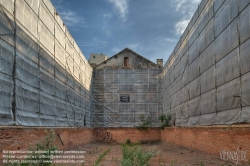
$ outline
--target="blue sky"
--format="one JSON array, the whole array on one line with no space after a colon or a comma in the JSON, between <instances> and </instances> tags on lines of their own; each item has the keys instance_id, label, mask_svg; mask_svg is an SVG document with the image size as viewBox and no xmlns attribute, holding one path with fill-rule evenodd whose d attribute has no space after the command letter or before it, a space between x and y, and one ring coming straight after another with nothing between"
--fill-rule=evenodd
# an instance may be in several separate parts
<instances>
[{"instance_id":1,"label":"blue sky","mask_svg":"<svg viewBox=\"0 0 250 166\"><path fill-rule=\"evenodd\" d=\"M107 55L110 57L127 47L150 60L156 63L156 59L164 59L164 63L168 58L174 48L201 0L69 0L50 0L66 25L84 55L88 60L90 53L102 53Z\"/></svg>"}]
</instances>

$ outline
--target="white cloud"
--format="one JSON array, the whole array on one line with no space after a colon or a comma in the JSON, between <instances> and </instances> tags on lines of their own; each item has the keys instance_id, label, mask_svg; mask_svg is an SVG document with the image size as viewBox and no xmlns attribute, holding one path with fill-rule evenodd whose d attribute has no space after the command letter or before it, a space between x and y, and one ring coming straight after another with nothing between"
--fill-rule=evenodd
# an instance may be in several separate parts
<instances>
[{"instance_id":1,"label":"white cloud","mask_svg":"<svg viewBox=\"0 0 250 166\"><path fill-rule=\"evenodd\" d=\"M191 17L196 9L197 9L198 5L201 1L202 0L172 0L172 1L176 7L176 11L180 11L182 13L187 13L191 15Z\"/></svg>"},{"instance_id":2,"label":"white cloud","mask_svg":"<svg viewBox=\"0 0 250 166\"><path fill-rule=\"evenodd\" d=\"M130 22L132 23L126 23L121 25L118 29L118 31L121 31L126 29L129 28L135 24L135 22Z\"/></svg>"},{"instance_id":3,"label":"white cloud","mask_svg":"<svg viewBox=\"0 0 250 166\"><path fill-rule=\"evenodd\" d=\"M171 0L172 4L175 8L175 9L179 14L180 12L181 17L180 21L178 21L175 25L175 31L176 35L181 35L185 30L189 22L197 8L199 3L202 1L200 0Z\"/></svg>"},{"instance_id":4,"label":"white cloud","mask_svg":"<svg viewBox=\"0 0 250 166\"><path fill-rule=\"evenodd\" d=\"M80 42L79 41L78 46L89 48L101 48L106 46L107 42L108 41L105 41L99 38L95 37L94 37L89 41L84 42Z\"/></svg>"},{"instance_id":5,"label":"white cloud","mask_svg":"<svg viewBox=\"0 0 250 166\"><path fill-rule=\"evenodd\" d=\"M80 27L85 25L85 23L84 19L80 16L78 15L74 12L70 10L66 11L64 11L59 13L63 21L67 26Z\"/></svg>"},{"instance_id":6,"label":"white cloud","mask_svg":"<svg viewBox=\"0 0 250 166\"><path fill-rule=\"evenodd\" d=\"M101 28L102 28L103 32L106 36L110 36L111 34L110 22L112 17L112 14L108 13L106 13L101 16L103 16Z\"/></svg>"},{"instance_id":7,"label":"white cloud","mask_svg":"<svg viewBox=\"0 0 250 166\"><path fill-rule=\"evenodd\" d=\"M70 7L69 3L66 2L66 3L62 0L51 0L53 3L62 20L66 25L66 26L70 26L75 28L80 27L85 27L86 25L84 18L80 15L79 15L75 12L74 11L69 9Z\"/></svg>"},{"instance_id":8,"label":"white cloud","mask_svg":"<svg viewBox=\"0 0 250 166\"><path fill-rule=\"evenodd\" d=\"M183 33L185 30L190 20L191 19L186 19L182 20L176 23L178 24L175 24L175 30L177 35L179 35L183 34Z\"/></svg>"},{"instance_id":9,"label":"white cloud","mask_svg":"<svg viewBox=\"0 0 250 166\"><path fill-rule=\"evenodd\" d=\"M177 3L176 7L176 11L180 11L179 10L185 2L187 0L177 0L176 3Z\"/></svg>"},{"instance_id":10,"label":"white cloud","mask_svg":"<svg viewBox=\"0 0 250 166\"><path fill-rule=\"evenodd\" d=\"M120 18L124 21L126 20L126 16L128 12L128 4L127 0L108 0L109 2L113 4L116 12L118 12Z\"/></svg>"},{"instance_id":11,"label":"white cloud","mask_svg":"<svg viewBox=\"0 0 250 166\"><path fill-rule=\"evenodd\" d=\"M106 18L111 18L113 16L111 14L107 13L103 14L103 17Z\"/></svg>"},{"instance_id":12,"label":"white cloud","mask_svg":"<svg viewBox=\"0 0 250 166\"><path fill-rule=\"evenodd\" d=\"M179 39L179 37L174 37L176 36L172 37L169 37L171 38L162 36L160 37L158 37L154 39L154 43L159 46L163 46L164 47L169 44L177 43Z\"/></svg>"},{"instance_id":13,"label":"white cloud","mask_svg":"<svg viewBox=\"0 0 250 166\"><path fill-rule=\"evenodd\" d=\"M171 38L168 38L164 39L165 41L170 42L176 42L178 40L176 39Z\"/></svg>"},{"instance_id":14,"label":"white cloud","mask_svg":"<svg viewBox=\"0 0 250 166\"><path fill-rule=\"evenodd\" d=\"M121 51L123 49L120 49L116 47L114 47L114 49L113 47L111 51L116 54L117 53Z\"/></svg>"},{"instance_id":15,"label":"white cloud","mask_svg":"<svg viewBox=\"0 0 250 166\"><path fill-rule=\"evenodd\" d=\"M138 44L129 44L128 47L129 48L133 50L133 51L137 51L137 50L139 46Z\"/></svg>"}]
</instances>

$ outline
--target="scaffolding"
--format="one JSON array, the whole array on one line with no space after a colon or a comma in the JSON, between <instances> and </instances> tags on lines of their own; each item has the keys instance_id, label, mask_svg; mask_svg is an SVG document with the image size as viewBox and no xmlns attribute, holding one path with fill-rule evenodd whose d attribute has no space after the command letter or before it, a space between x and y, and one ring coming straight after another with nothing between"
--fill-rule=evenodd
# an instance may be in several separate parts
<instances>
[{"instance_id":1,"label":"scaffolding","mask_svg":"<svg viewBox=\"0 0 250 166\"><path fill-rule=\"evenodd\" d=\"M151 124L152 127L159 127L159 117L162 113L160 105L159 95L160 91L160 80L159 75L162 69L98 69L94 71L94 76L93 95L95 96L94 103L95 108L93 125L96 127L133 127L138 126L142 124L143 120L148 120ZM123 101L122 96L128 97Z\"/></svg>"},{"instance_id":2,"label":"scaffolding","mask_svg":"<svg viewBox=\"0 0 250 166\"><path fill-rule=\"evenodd\" d=\"M199 6L163 69L99 69L93 70L82 53L49 0L0 0L0 117L0 125L44 126L71 126L116 127L133 127L142 124L142 119L150 121L153 127L160 126L159 116L163 113L171 116L177 126L193 126L219 124L250 123L250 54L250 1L225 0L221 1L209 0L202 0Z\"/></svg>"},{"instance_id":3,"label":"scaffolding","mask_svg":"<svg viewBox=\"0 0 250 166\"><path fill-rule=\"evenodd\" d=\"M92 69L76 44L74 40L58 15L50 1L46 0L5 0L0 2L0 95L1 99L0 104L0 119L1 125L9 125L13 124L27 126L91 126L92 92L91 88L92 76Z\"/></svg>"},{"instance_id":4,"label":"scaffolding","mask_svg":"<svg viewBox=\"0 0 250 166\"><path fill-rule=\"evenodd\" d=\"M250 8L249 1L243 1L231 0L225 1L203 0L199 6L193 17L163 69L162 78L163 91L162 96L163 112L170 115L175 118L175 125L180 126L193 126L219 124L250 123L250 95L249 91L250 75L249 55L250 49L250 18Z\"/></svg>"}]
</instances>

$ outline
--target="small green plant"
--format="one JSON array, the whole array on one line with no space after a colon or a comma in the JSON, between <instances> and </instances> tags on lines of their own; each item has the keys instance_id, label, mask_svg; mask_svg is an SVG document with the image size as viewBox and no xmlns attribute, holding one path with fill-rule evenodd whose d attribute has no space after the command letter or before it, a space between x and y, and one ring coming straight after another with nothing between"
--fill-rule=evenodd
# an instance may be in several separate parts
<instances>
[{"instance_id":1,"label":"small green plant","mask_svg":"<svg viewBox=\"0 0 250 166\"><path fill-rule=\"evenodd\" d=\"M49 130L48 133L48 135L43 139L45 140L41 142L37 142L35 146L34 147L30 147L30 151L32 151L31 155L27 156L29 157L27 159L26 157L27 163L6 163L5 166L31 166L29 165L36 166L48 166L52 165L52 162L50 157L57 148L58 147L54 146L54 142L55 134L53 130ZM45 153L35 153L38 151L42 151ZM29 163L29 161L34 161L34 163ZM43 155L43 157L40 156Z\"/></svg>"},{"instance_id":2,"label":"small green plant","mask_svg":"<svg viewBox=\"0 0 250 166\"><path fill-rule=\"evenodd\" d=\"M153 157L154 153L155 153L155 149L154 148L148 151L145 151L141 148L137 146L135 146L131 144L123 144L122 147L123 157L121 162L121 166L147 166L151 157Z\"/></svg>"},{"instance_id":3,"label":"small green plant","mask_svg":"<svg viewBox=\"0 0 250 166\"><path fill-rule=\"evenodd\" d=\"M98 166L98 165L104 157L106 155L110 152L111 148L112 147L109 148L102 153L100 155L96 161L94 165L94 166Z\"/></svg>"},{"instance_id":4,"label":"small green plant","mask_svg":"<svg viewBox=\"0 0 250 166\"><path fill-rule=\"evenodd\" d=\"M55 134L53 130L49 130L48 133L48 135L43 139L45 140L41 142L37 142L34 148L31 148L32 152L33 151L32 155L26 160L34 160L38 163L32 164L35 166L48 166L52 165L50 156L55 154L52 153L58 148L54 145ZM40 154L34 153L37 151L44 151L45 153ZM44 155L44 157L42 158L39 156ZM24 166L26 165L22 165L20 166Z\"/></svg>"},{"instance_id":5,"label":"small green plant","mask_svg":"<svg viewBox=\"0 0 250 166\"><path fill-rule=\"evenodd\" d=\"M141 123L138 127L137 125L137 129L142 130L147 130L150 126L151 128L151 123L152 125L150 118L145 118L143 114L142 114L140 118L140 119L142 123L142 125Z\"/></svg>"},{"instance_id":6,"label":"small green plant","mask_svg":"<svg viewBox=\"0 0 250 166\"><path fill-rule=\"evenodd\" d=\"M204 164L201 160L200 166L204 166Z\"/></svg>"},{"instance_id":7,"label":"small green plant","mask_svg":"<svg viewBox=\"0 0 250 166\"><path fill-rule=\"evenodd\" d=\"M155 150L154 148L147 152L145 152L140 148L138 148L136 152L137 159L138 163L139 166L143 166L148 165L148 163L151 157L153 157L154 152Z\"/></svg>"},{"instance_id":8,"label":"small green plant","mask_svg":"<svg viewBox=\"0 0 250 166\"><path fill-rule=\"evenodd\" d=\"M142 143L140 142L135 142L133 143L130 139L126 139L125 143L124 143L121 145L128 146L133 146L140 145Z\"/></svg>"},{"instance_id":9,"label":"small green plant","mask_svg":"<svg viewBox=\"0 0 250 166\"><path fill-rule=\"evenodd\" d=\"M126 144L131 144L131 140L129 139L127 139L126 142Z\"/></svg>"},{"instance_id":10,"label":"small green plant","mask_svg":"<svg viewBox=\"0 0 250 166\"><path fill-rule=\"evenodd\" d=\"M4 164L4 166L18 166L18 163L12 163L8 157L7 159L7 163ZM10 155L9 153L8 155Z\"/></svg>"},{"instance_id":11,"label":"small green plant","mask_svg":"<svg viewBox=\"0 0 250 166\"><path fill-rule=\"evenodd\" d=\"M166 127L170 126L171 116L170 115L166 116L167 115L163 114L161 116L160 114L159 120L160 120L162 124L160 128L161 128L163 131L165 126Z\"/></svg>"}]
</instances>

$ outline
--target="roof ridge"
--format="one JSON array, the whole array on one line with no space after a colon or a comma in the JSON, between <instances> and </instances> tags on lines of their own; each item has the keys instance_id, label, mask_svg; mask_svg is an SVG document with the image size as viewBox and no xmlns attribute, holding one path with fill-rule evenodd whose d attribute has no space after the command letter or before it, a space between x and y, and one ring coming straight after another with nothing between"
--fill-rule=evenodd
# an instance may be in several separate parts
<instances>
[{"instance_id":1,"label":"roof ridge","mask_svg":"<svg viewBox=\"0 0 250 166\"><path fill-rule=\"evenodd\" d=\"M157 64L153 62L139 54L127 47L125 48L119 52L109 58L98 65L96 67L101 65L108 61L114 57L122 53L122 52L129 51L144 59L153 64L153 65L157 65Z\"/></svg>"}]
</instances>

